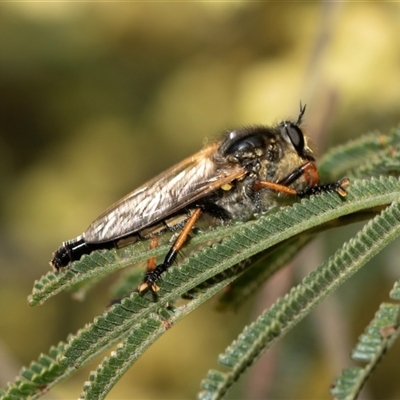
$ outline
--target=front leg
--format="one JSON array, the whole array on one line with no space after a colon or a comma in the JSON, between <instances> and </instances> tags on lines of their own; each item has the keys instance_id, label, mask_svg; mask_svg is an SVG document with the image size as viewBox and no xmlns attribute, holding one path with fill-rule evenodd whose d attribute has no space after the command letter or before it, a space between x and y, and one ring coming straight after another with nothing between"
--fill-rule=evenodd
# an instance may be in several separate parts
<instances>
[{"instance_id":1,"label":"front leg","mask_svg":"<svg viewBox=\"0 0 400 400\"><path fill-rule=\"evenodd\" d=\"M324 184L319 184L319 174L316 165L312 162L308 162L297 168L285 177L276 182L257 180L253 183L253 190L258 191L265 188L281 193L302 197L323 192L332 191L336 191L340 196L345 197L346 195L346 189L349 187L350 183L347 178L343 178L335 182ZM303 176L308 187L304 190L298 190L288 186L296 181Z\"/></svg>"}]
</instances>

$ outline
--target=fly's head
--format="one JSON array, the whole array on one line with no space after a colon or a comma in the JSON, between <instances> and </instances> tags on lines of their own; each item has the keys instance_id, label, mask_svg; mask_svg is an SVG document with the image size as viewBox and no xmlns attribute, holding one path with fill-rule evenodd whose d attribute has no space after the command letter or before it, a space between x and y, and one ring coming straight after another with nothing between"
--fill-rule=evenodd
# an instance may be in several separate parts
<instances>
[{"instance_id":1,"label":"fly's head","mask_svg":"<svg viewBox=\"0 0 400 400\"><path fill-rule=\"evenodd\" d=\"M248 172L245 178L250 181L261 180L272 182L278 182L306 163L315 161L314 155L309 145L308 138L300 127L301 119L304 113L305 107L301 109L299 118L296 122L290 121L283 121L274 127L253 127L234 130L228 133L221 143L214 160L219 165L239 165L245 168ZM307 186L313 186L319 183L316 177L308 177L306 174L294 182L292 186L298 189Z\"/></svg>"}]
</instances>

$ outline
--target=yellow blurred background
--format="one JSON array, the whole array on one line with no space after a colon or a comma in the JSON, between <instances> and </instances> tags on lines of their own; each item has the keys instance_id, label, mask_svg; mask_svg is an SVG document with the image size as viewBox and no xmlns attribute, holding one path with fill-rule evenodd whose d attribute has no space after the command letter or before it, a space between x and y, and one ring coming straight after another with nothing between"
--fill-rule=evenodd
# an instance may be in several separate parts
<instances>
[{"instance_id":1,"label":"yellow blurred background","mask_svg":"<svg viewBox=\"0 0 400 400\"><path fill-rule=\"evenodd\" d=\"M400 7L399 3L280 2L172 2L94 3L90 2L0 3L0 387L4 387L23 366L94 318L109 303L105 284L94 290L82 304L63 293L39 308L29 308L26 299L35 280L48 271L51 254L64 241L78 236L108 205L164 169L201 148L208 139L214 139L227 128L244 125L276 123L285 118L297 118L300 100L307 105L304 126L322 154L326 148L375 129L385 133L400 122ZM328 398L329 385L339 370L331 354L345 352L342 368L351 364L346 353L382 300L386 300L396 255L393 245L384 270L371 267L347 284L330 307L336 340L334 351L328 349L331 339L326 339L318 311L285 339L253 376L249 375L230 398ZM139 360L109 395L110 399L164 399L193 398L209 367L215 368L217 357L245 325L270 303L272 288L237 313L218 314L210 303L176 326ZM399 398L400 388L396 379L398 367L389 375L390 356L365 393L366 398ZM86 368L45 396L50 399L77 399L90 370ZM344 239L329 234L329 246L320 240L311 257L301 257L299 264L311 269ZM280 279L290 284L302 274L300 267ZM339 327L347 318L355 325Z\"/></svg>"}]
</instances>

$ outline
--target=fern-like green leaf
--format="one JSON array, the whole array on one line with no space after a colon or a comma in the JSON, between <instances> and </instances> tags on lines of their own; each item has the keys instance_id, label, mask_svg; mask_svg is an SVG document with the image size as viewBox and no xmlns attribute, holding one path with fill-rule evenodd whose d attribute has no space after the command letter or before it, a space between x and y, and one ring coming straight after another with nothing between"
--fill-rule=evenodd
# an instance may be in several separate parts
<instances>
[{"instance_id":1,"label":"fern-like green leaf","mask_svg":"<svg viewBox=\"0 0 400 400\"><path fill-rule=\"evenodd\" d=\"M397 304L391 304L383 303L374 318L366 329L363 335L360 336L358 343L352 354L352 359L368 363L363 368L359 367L345 369L332 387L331 392L335 399L342 400L349 400L356 399L358 394L366 381L378 364L386 352L391 346L400 334L400 330L399 326L400 320L400 306Z\"/></svg>"},{"instance_id":2,"label":"fern-like green leaf","mask_svg":"<svg viewBox=\"0 0 400 400\"><path fill-rule=\"evenodd\" d=\"M370 259L400 234L400 203L395 202L381 214L368 223L355 237L348 242L325 263L307 277L284 298L280 300L269 310L264 313L251 325L244 330L238 338L219 359L220 363L230 368L229 372L222 375L212 370L202 384L202 391L198 397L202 399L218 399L223 397L231 387L241 376L273 343L284 335L307 315L318 304L360 268ZM213 381L214 377L217 377L217 381ZM210 386L213 390L209 390Z\"/></svg>"},{"instance_id":3,"label":"fern-like green leaf","mask_svg":"<svg viewBox=\"0 0 400 400\"><path fill-rule=\"evenodd\" d=\"M396 281L393 288L392 289L390 293L390 297L395 300L400 300L400 281Z\"/></svg>"},{"instance_id":4,"label":"fern-like green leaf","mask_svg":"<svg viewBox=\"0 0 400 400\"><path fill-rule=\"evenodd\" d=\"M367 169L373 174L368 177L375 176L379 176L379 169L367 168L375 163L379 163L382 156L385 157L388 153L393 157L393 152L397 154L400 142L400 129L395 129L388 135L380 134L376 132L368 134L337 147L328 152L320 159L319 166L319 171L321 176L324 180L331 181L346 176L351 176L362 177L355 172L359 169Z\"/></svg>"},{"instance_id":5,"label":"fern-like green leaf","mask_svg":"<svg viewBox=\"0 0 400 400\"><path fill-rule=\"evenodd\" d=\"M61 343L56 347L51 348L48 355L41 354L37 361L31 363L30 367L21 369L19 378L11 384L8 387L1 395L1 400L23 400L28 398L33 399L37 398L49 390L49 388L59 381L61 377L64 378L76 371L71 368L67 368L59 364L57 360L60 355L63 354L65 347L65 343Z\"/></svg>"},{"instance_id":6,"label":"fern-like green leaf","mask_svg":"<svg viewBox=\"0 0 400 400\"><path fill-rule=\"evenodd\" d=\"M94 373L91 374L89 381L85 384L83 393L80 398L88 400L93 399L99 400L103 399L119 379L126 372L145 350L167 330L181 319L193 311L217 293L224 287L235 279L235 276L228 276L217 283L201 290L194 299L182 306L177 307L170 311L165 308L157 315L153 314L140 326L129 331L127 336L121 345L110 356L105 358Z\"/></svg>"},{"instance_id":7,"label":"fern-like green leaf","mask_svg":"<svg viewBox=\"0 0 400 400\"><path fill-rule=\"evenodd\" d=\"M314 236L310 234L302 234L280 244L271 253L269 250L262 252L251 258L248 261L251 268L239 277L230 285L229 290L223 292L219 299L217 308L221 311L232 309L236 310L265 283L265 281L281 268L285 266L298 254L299 250L307 244Z\"/></svg>"}]
</instances>

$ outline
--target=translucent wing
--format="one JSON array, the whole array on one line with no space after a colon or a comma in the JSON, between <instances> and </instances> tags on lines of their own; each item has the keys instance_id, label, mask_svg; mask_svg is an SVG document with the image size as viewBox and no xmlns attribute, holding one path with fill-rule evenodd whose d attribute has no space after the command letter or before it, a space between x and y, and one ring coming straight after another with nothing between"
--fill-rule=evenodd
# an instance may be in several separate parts
<instances>
[{"instance_id":1,"label":"translucent wing","mask_svg":"<svg viewBox=\"0 0 400 400\"><path fill-rule=\"evenodd\" d=\"M167 170L121 199L109 208L91 224L83 235L86 242L91 243L99 243L114 240L139 231L167 217L216 189L244 175L246 171L240 166L228 165L222 168L215 165L212 158L218 148L218 142L205 148L199 152Z\"/></svg>"}]
</instances>

